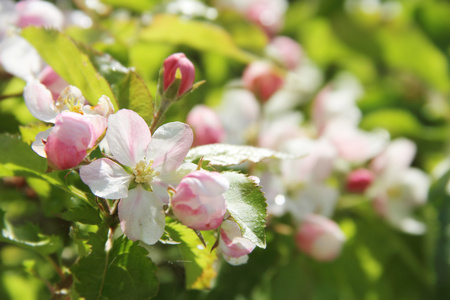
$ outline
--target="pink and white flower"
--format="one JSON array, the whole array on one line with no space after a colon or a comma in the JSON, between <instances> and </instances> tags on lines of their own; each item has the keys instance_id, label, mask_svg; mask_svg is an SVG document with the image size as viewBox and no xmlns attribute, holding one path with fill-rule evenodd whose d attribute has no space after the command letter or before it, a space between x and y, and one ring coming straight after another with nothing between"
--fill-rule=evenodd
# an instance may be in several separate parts
<instances>
[{"instance_id":1,"label":"pink and white flower","mask_svg":"<svg viewBox=\"0 0 450 300\"><path fill-rule=\"evenodd\" d=\"M50 130L46 131L48 135L43 146L45 155L47 159L49 167L54 170L61 170L75 167L81 163L88 153L88 151L96 146L97 141L103 134L106 127L106 119L100 116L94 117L98 122L95 128L93 122L88 120L79 114L71 112L63 112L57 116L54 127Z\"/></svg>"},{"instance_id":2,"label":"pink and white flower","mask_svg":"<svg viewBox=\"0 0 450 300\"><path fill-rule=\"evenodd\" d=\"M225 130L219 117L217 113L213 110L205 105L197 105L190 111L186 119L186 121L194 131L194 138L193 147L197 146L209 144L219 143L223 141L225 137Z\"/></svg>"},{"instance_id":3,"label":"pink and white flower","mask_svg":"<svg viewBox=\"0 0 450 300\"><path fill-rule=\"evenodd\" d=\"M238 265L245 264L248 260L248 254L252 252L255 247L255 244L249 240L243 237L240 228L237 223L231 220L226 220L222 223L220 231L219 248L225 260L229 263L233 265Z\"/></svg>"},{"instance_id":4,"label":"pink and white flower","mask_svg":"<svg viewBox=\"0 0 450 300\"><path fill-rule=\"evenodd\" d=\"M229 189L229 183L227 179L219 173L215 172L208 172L204 170L199 170L191 173L184 177L176 189L176 193L173 197L171 203L174 214L182 223L191 228L197 230L210 230L218 228L222 222L226 211L226 204L224 194Z\"/></svg>"},{"instance_id":5,"label":"pink and white flower","mask_svg":"<svg viewBox=\"0 0 450 300\"><path fill-rule=\"evenodd\" d=\"M295 70L300 64L303 55L303 51L299 44L291 38L284 36L278 36L273 38L269 45L267 46L266 51L267 55L280 63L285 67L290 70Z\"/></svg>"},{"instance_id":6,"label":"pink and white flower","mask_svg":"<svg viewBox=\"0 0 450 300\"><path fill-rule=\"evenodd\" d=\"M96 106L92 107L90 105L86 105L86 101L81 92L77 87L73 86L66 87L55 101L50 90L36 79L32 81L28 82L24 90L24 99L27 107L33 116L42 121L50 123L54 123L56 116L65 111L69 111L85 115L100 115L107 118L114 110L113 106L110 100L107 96L102 96Z\"/></svg>"},{"instance_id":7,"label":"pink and white flower","mask_svg":"<svg viewBox=\"0 0 450 300\"><path fill-rule=\"evenodd\" d=\"M343 243L345 242L345 236L337 224L333 221L323 216L311 214L306 217L301 224L295 236L298 248L310 256L319 261L331 261L338 257L341 251Z\"/></svg>"},{"instance_id":8,"label":"pink and white flower","mask_svg":"<svg viewBox=\"0 0 450 300\"><path fill-rule=\"evenodd\" d=\"M182 163L193 141L193 134L188 125L180 122L168 123L158 128L152 136L146 122L134 111L123 109L114 114L109 116L106 137L110 151L116 160L105 158L96 160L80 169L81 180L89 186L92 192L97 196L109 199L121 199L119 203L119 217L122 230L133 241L140 240L147 244L153 244L157 242L164 232L165 220L163 205L169 203L169 195L167 189L176 187L184 176L195 169L196 165L189 163Z\"/></svg>"}]
</instances>

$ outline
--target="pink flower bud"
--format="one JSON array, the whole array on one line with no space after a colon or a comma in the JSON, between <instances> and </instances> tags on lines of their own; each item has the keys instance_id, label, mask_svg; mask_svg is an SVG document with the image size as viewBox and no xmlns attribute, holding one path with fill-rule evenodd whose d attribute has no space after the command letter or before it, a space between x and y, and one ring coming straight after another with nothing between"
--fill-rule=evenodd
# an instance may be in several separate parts
<instances>
[{"instance_id":1,"label":"pink flower bud","mask_svg":"<svg viewBox=\"0 0 450 300\"><path fill-rule=\"evenodd\" d=\"M298 248L318 261L332 261L339 255L343 244L345 240L345 237L343 233L335 222L325 217L318 215L308 215L304 220L295 236Z\"/></svg>"},{"instance_id":2,"label":"pink flower bud","mask_svg":"<svg viewBox=\"0 0 450 300\"><path fill-rule=\"evenodd\" d=\"M197 146L222 142L225 136L225 130L219 117L215 111L204 105L197 105L190 111L187 117L186 121L194 131L194 138L193 147Z\"/></svg>"},{"instance_id":3,"label":"pink flower bud","mask_svg":"<svg viewBox=\"0 0 450 300\"><path fill-rule=\"evenodd\" d=\"M50 66L46 66L41 72L38 77L38 79L52 94L53 99L57 99L58 97L61 93L69 84L53 70Z\"/></svg>"},{"instance_id":4,"label":"pink flower bud","mask_svg":"<svg viewBox=\"0 0 450 300\"><path fill-rule=\"evenodd\" d=\"M99 135L103 133L106 126L106 118L99 116L95 119L96 123L79 114L71 112L63 112L56 117L55 125L52 129L45 143L44 149L47 157L49 168L56 170L61 170L75 167L82 162L87 154L88 149L93 148ZM97 124L97 126L103 126L102 130L95 128L93 124ZM103 122L96 120L101 118Z\"/></svg>"},{"instance_id":5,"label":"pink flower bud","mask_svg":"<svg viewBox=\"0 0 450 300\"><path fill-rule=\"evenodd\" d=\"M370 186L374 179L374 176L372 172L366 169L358 169L353 171L348 174L347 179L346 187L348 191L355 193L364 193L366 189Z\"/></svg>"},{"instance_id":6,"label":"pink flower bud","mask_svg":"<svg viewBox=\"0 0 450 300\"><path fill-rule=\"evenodd\" d=\"M178 96L182 95L190 89L191 89L194 82L195 76L195 69L193 63L182 53L176 53L171 55L165 60L163 65L164 69L163 77L164 89L165 92L172 84L175 80L177 71L179 68L181 75L181 83L177 94Z\"/></svg>"},{"instance_id":7,"label":"pink flower bud","mask_svg":"<svg viewBox=\"0 0 450 300\"><path fill-rule=\"evenodd\" d=\"M253 92L253 94L263 102L267 101L273 94L281 88L284 82L284 78L269 64L264 62L254 62L247 66L247 67L244 71L242 78L244 85L244 87Z\"/></svg>"},{"instance_id":8,"label":"pink flower bud","mask_svg":"<svg viewBox=\"0 0 450 300\"><path fill-rule=\"evenodd\" d=\"M209 230L218 228L222 222L226 211L226 206L225 199L223 195L229 188L229 181L219 173L215 172L208 172L203 170L199 170L191 173L184 177L176 189L176 193L172 200L172 208L175 216L185 225L196 230Z\"/></svg>"},{"instance_id":9,"label":"pink flower bud","mask_svg":"<svg viewBox=\"0 0 450 300\"><path fill-rule=\"evenodd\" d=\"M272 57L278 61L289 70L293 70L298 67L301 61L303 53L302 49L298 43L292 39L288 37L284 36L276 36L270 43L267 48L267 52L270 57Z\"/></svg>"},{"instance_id":10,"label":"pink flower bud","mask_svg":"<svg viewBox=\"0 0 450 300\"><path fill-rule=\"evenodd\" d=\"M242 236L241 231L237 223L230 220L226 220L222 223L220 233L219 248L223 255L226 261L233 265L238 265L246 263L248 259L248 254L252 252L255 247L255 244Z\"/></svg>"}]
</instances>

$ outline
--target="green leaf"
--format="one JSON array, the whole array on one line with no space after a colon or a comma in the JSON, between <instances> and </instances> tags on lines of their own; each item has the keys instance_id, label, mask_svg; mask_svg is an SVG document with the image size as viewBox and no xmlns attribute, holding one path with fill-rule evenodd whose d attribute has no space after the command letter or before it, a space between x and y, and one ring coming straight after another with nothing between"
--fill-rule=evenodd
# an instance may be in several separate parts
<instances>
[{"instance_id":1,"label":"green leaf","mask_svg":"<svg viewBox=\"0 0 450 300\"><path fill-rule=\"evenodd\" d=\"M267 205L266 200L259 186L256 185L254 181L245 175L235 172L223 172L222 174L227 178L230 183L230 189L225 193L225 197L227 204L227 209L230 214L238 224L244 237L255 243L258 247L265 248L266 246L265 235L265 221L267 214Z\"/></svg>"},{"instance_id":2,"label":"green leaf","mask_svg":"<svg viewBox=\"0 0 450 300\"><path fill-rule=\"evenodd\" d=\"M142 12L150 9L155 5L159 3L159 1L153 0L135 0L131 1L115 0L101 0L101 2L116 7L126 8L137 12Z\"/></svg>"},{"instance_id":3,"label":"green leaf","mask_svg":"<svg viewBox=\"0 0 450 300\"><path fill-rule=\"evenodd\" d=\"M44 255L50 254L56 252L61 249L63 245L61 239L57 236L47 236L40 234L38 229L32 225L26 225L19 227L13 227L5 221L5 212L0 210L0 230L1 234L0 238L0 242L4 242L23 248L35 251Z\"/></svg>"},{"instance_id":4,"label":"green leaf","mask_svg":"<svg viewBox=\"0 0 450 300\"><path fill-rule=\"evenodd\" d=\"M203 157L204 161L209 161L211 165L224 166L230 166L240 164L246 161L256 163L268 158L285 159L296 159L306 154L306 151L301 152L296 156L291 155L269 149L249 146L222 144L212 144L196 147L191 149L186 156L186 160L191 161L197 160Z\"/></svg>"},{"instance_id":5,"label":"green leaf","mask_svg":"<svg viewBox=\"0 0 450 300\"><path fill-rule=\"evenodd\" d=\"M256 58L254 56L238 48L229 33L222 28L210 23L186 19L171 15L160 14L155 16L150 26L142 30L141 35L142 40L150 42L163 42L171 44L188 46L201 51L215 52L242 62L248 63Z\"/></svg>"},{"instance_id":6,"label":"green leaf","mask_svg":"<svg viewBox=\"0 0 450 300\"><path fill-rule=\"evenodd\" d=\"M127 108L136 112L149 124L151 123L153 116L153 99L143 79L133 70L125 67L115 60L108 54L103 54L83 46L79 46L90 58L96 68L102 76L107 79L116 98L120 108Z\"/></svg>"},{"instance_id":7,"label":"green leaf","mask_svg":"<svg viewBox=\"0 0 450 300\"><path fill-rule=\"evenodd\" d=\"M422 126L415 116L411 113L405 110L399 109L382 109L370 113L366 115L361 123L361 128L368 130L383 128L389 131L390 134L394 137L405 136L409 136L411 137L421 133L422 129Z\"/></svg>"},{"instance_id":8,"label":"green leaf","mask_svg":"<svg viewBox=\"0 0 450 300\"><path fill-rule=\"evenodd\" d=\"M108 233L105 228L101 228L97 233L91 233L89 243L92 247L91 253L87 256L79 260L71 269L75 279L75 287L80 296L84 297L88 300L93 299L148 299L152 297L157 293L158 287L158 282L155 274L156 268L155 264L147 257L148 251L139 246L139 242L134 242L129 240L123 236L114 241L112 248L109 250L105 248Z\"/></svg>"},{"instance_id":9,"label":"green leaf","mask_svg":"<svg viewBox=\"0 0 450 300\"><path fill-rule=\"evenodd\" d=\"M62 218L69 221L83 223L81 224L86 224L97 225L101 223L101 219L99 215L99 211L85 201L80 201L82 200L76 197L71 197L71 205L68 210L61 215Z\"/></svg>"},{"instance_id":10,"label":"green leaf","mask_svg":"<svg viewBox=\"0 0 450 300\"><path fill-rule=\"evenodd\" d=\"M23 141L27 143L29 145L31 145L35 140L36 135L40 132L47 130L50 126L49 124L39 123L37 124L25 126L19 126L20 133Z\"/></svg>"},{"instance_id":11,"label":"green leaf","mask_svg":"<svg viewBox=\"0 0 450 300\"><path fill-rule=\"evenodd\" d=\"M209 248L215 243L215 238L213 232L201 232L208 246L206 249L199 238L193 230L171 219L166 218L166 230L173 241L181 243L178 246L185 262L186 280L186 287L189 289L206 289L211 288L212 280L216 277L217 273L213 266L217 256L215 251L211 252Z\"/></svg>"},{"instance_id":12,"label":"green leaf","mask_svg":"<svg viewBox=\"0 0 450 300\"><path fill-rule=\"evenodd\" d=\"M86 54L84 54L70 38L57 30L33 27L28 27L22 30L22 35L29 43L33 45L45 61L63 78L69 83L79 88L82 92L85 98L93 105L97 104L99 98L103 95L108 96L112 102L116 110L118 109L115 98L107 81L96 70Z\"/></svg>"},{"instance_id":13,"label":"green leaf","mask_svg":"<svg viewBox=\"0 0 450 300\"><path fill-rule=\"evenodd\" d=\"M448 283L450 280L450 263L448 258L450 257L450 233L448 229L450 226L450 171L447 171L432 187L429 194L429 198L438 213L439 224L438 237L436 241L436 246L434 258L434 266L436 274L436 279L435 283L436 289L436 299L446 299L450 297L450 291L448 288Z\"/></svg>"}]
</instances>

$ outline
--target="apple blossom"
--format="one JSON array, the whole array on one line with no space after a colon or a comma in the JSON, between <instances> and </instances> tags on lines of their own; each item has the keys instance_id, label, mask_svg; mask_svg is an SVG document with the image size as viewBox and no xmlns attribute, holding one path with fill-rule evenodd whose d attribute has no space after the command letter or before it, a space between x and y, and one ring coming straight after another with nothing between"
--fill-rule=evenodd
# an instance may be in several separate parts
<instances>
[{"instance_id":1,"label":"apple blossom","mask_svg":"<svg viewBox=\"0 0 450 300\"><path fill-rule=\"evenodd\" d=\"M271 96L281 88L284 82L283 76L276 70L269 63L261 61L256 61L247 66L242 76L244 87L253 92L255 96L259 99L264 102L268 100Z\"/></svg>"},{"instance_id":2,"label":"apple blossom","mask_svg":"<svg viewBox=\"0 0 450 300\"><path fill-rule=\"evenodd\" d=\"M46 66L41 72L38 76L38 81L46 87L52 94L53 99L57 99L58 97L61 93L69 84L53 70L50 66Z\"/></svg>"},{"instance_id":3,"label":"apple blossom","mask_svg":"<svg viewBox=\"0 0 450 300\"><path fill-rule=\"evenodd\" d=\"M194 132L194 138L193 147L197 146L222 142L225 136L225 131L223 127L222 123L217 113L213 110L205 105L197 105L190 111L187 117L186 122L190 125Z\"/></svg>"},{"instance_id":4,"label":"apple blossom","mask_svg":"<svg viewBox=\"0 0 450 300\"><path fill-rule=\"evenodd\" d=\"M172 209L175 215L182 223L191 228L197 230L210 230L218 228L222 222L226 211L226 206L225 199L223 194L229 189L229 181L219 173L215 172L208 172L204 170L199 170L191 173L184 177L176 188L176 192L171 201Z\"/></svg>"},{"instance_id":5,"label":"apple blossom","mask_svg":"<svg viewBox=\"0 0 450 300\"><path fill-rule=\"evenodd\" d=\"M164 90L165 93L169 88L175 81L177 71L179 70L181 77L181 81L177 94L178 97L184 94L191 89L194 82L195 76L195 69L193 63L186 57L184 53L175 53L166 58L163 65L164 71L163 76Z\"/></svg>"},{"instance_id":6,"label":"apple blossom","mask_svg":"<svg viewBox=\"0 0 450 300\"><path fill-rule=\"evenodd\" d=\"M273 39L267 47L266 51L269 57L270 57L281 63L283 66L290 70L296 69L299 65L301 61L302 57L302 49L298 43L290 38L285 36L278 36Z\"/></svg>"},{"instance_id":7,"label":"apple blossom","mask_svg":"<svg viewBox=\"0 0 450 300\"><path fill-rule=\"evenodd\" d=\"M337 224L333 221L323 216L311 214L306 217L301 224L295 236L296 241L298 248L310 256L319 261L332 261L340 254L342 246L345 240L345 236Z\"/></svg>"},{"instance_id":8,"label":"apple blossom","mask_svg":"<svg viewBox=\"0 0 450 300\"><path fill-rule=\"evenodd\" d=\"M85 114L89 115L96 114L106 117L113 112L113 106L110 100L107 96L103 96L99 99L99 103L93 107L84 104L86 101L81 92L76 86L69 86L64 89L59 96L56 101L53 99L51 91L36 79L27 83L24 90L24 99L27 107L33 116L42 121L46 122L53 123L57 115L62 112L67 111L75 112L83 115Z\"/></svg>"},{"instance_id":9,"label":"apple blossom","mask_svg":"<svg viewBox=\"0 0 450 300\"><path fill-rule=\"evenodd\" d=\"M96 117L98 126L95 129L93 123L79 114L71 112L63 112L56 117L55 126L51 129L44 145L44 149L47 159L49 167L55 170L61 170L75 167L81 163L86 156L89 150L95 147L97 141L103 134L106 127L106 119L100 116Z\"/></svg>"},{"instance_id":10,"label":"apple blossom","mask_svg":"<svg viewBox=\"0 0 450 300\"><path fill-rule=\"evenodd\" d=\"M346 189L351 192L356 193L364 193L365 190L371 185L374 180L374 175L371 171L367 169L362 168L360 169L354 170L350 172L347 176L346 185Z\"/></svg>"},{"instance_id":11,"label":"apple blossom","mask_svg":"<svg viewBox=\"0 0 450 300\"><path fill-rule=\"evenodd\" d=\"M105 137L108 143L109 149L115 160L103 158L94 161L88 165L81 167L80 174L82 181L89 186L92 192L97 196L109 199L120 199L118 210L121 228L127 237L134 241L140 240L148 244L153 244L157 242L163 233L165 224L163 205L169 203L169 195L167 189L176 186L186 174L194 170L196 165L189 163L183 164L184 159L192 143L193 137L192 131L187 124L176 122L168 123L158 128L152 136L146 122L134 111L123 109L108 117L108 129Z\"/></svg>"},{"instance_id":12,"label":"apple blossom","mask_svg":"<svg viewBox=\"0 0 450 300\"><path fill-rule=\"evenodd\" d=\"M243 237L240 229L237 223L231 220L226 220L222 223L220 231L219 248L225 260L229 263L233 265L238 265L245 264L248 260L248 255L255 248L255 244L249 240Z\"/></svg>"}]
</instances>

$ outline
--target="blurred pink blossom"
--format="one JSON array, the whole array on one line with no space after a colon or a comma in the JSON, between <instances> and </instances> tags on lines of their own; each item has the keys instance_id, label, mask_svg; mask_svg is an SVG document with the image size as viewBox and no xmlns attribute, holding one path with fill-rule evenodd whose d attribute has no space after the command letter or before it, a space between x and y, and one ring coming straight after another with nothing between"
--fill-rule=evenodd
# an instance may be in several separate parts
<instances>
[{"instance_id":1,"label":"blurred pink blossom","mask_svg":"<svg viewBox=\"0 0 450 300\"><path fill-rule=\"evenodd\" d=\"M194 131L194 138L193 147L197 146L216 143L219 143L223 141L226 133L221 120L217 113L206 105L196 105L189 113L187 117L186 121Z\"/></svg>"},{"instance_id":2,"label":"blurred pink blossom","mask_svg":"<svg viewBox=\"0 0 450 300\"><path fill-rule=\"evenodd\" d=\"M253 92L255 96L259 99L264 102L266 101L276 92L283 86L284 80L283 76L276 70L275 70L273 66L266 62L260 61L255 62L247 66L242 76L244 87Z\"/></svg>"},{"instance_id":3,"label":"blurred pink blossom","mask_svg":"<svg viewBox=\"0 0 450 300\"><path fill-rule=\"evenodd\" d=\"M308 255L319 261L331 261L335 259L339 256L343 244L345 240L345 236L337 224L333 221L323 216L311 214L306 217L301 224L295 236L296 241L298 248Z\"/></svg>"}]
</instances>

